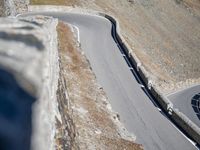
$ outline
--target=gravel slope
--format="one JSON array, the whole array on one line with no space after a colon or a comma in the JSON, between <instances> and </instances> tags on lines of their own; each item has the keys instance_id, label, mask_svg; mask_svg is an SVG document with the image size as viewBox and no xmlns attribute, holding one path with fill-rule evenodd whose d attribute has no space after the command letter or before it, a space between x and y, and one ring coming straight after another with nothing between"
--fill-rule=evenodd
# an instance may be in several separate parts
<instances>
[{"instance_id":1,"label":"gravel slope","mask_svg":"<svg viewBox=\"0 0 200 150\"><path fill-rule=\"evenodd\" d=\"M142 149L140 145L134 143L134 138L130 135L119 121L118 115L111 110L111 107L103 90L97 83L96 78L91 69L88 61L85 56L81 52L81 50L73 37L73 33L71 32L70 28L63 23L59 23L57 28L58 32L59 44L60 75L58 88L57 95L58 102L61 115L61 121L57 121L58 132L56 136L57 145L57 149L86 149L91 150L95 149L116 150L138 150Z\"/></svg>"},{"instance_id":2,"label":"gravel slope","mask_svg":"<svg viewBox=\"0 0 200 150\"><path fill-rule=\"evenodd\" d=\"M102 1L92 0L61 0L57 3L53 0L45 0L44 2L39 0L32 0L32 4L58 4L62 2L62 4L75 7L79 7L93 9L100 11L106 12L118 18L121 26L123 35L133 50L133 51L142 62L145 67L152 76L153 83L157 86L160 91L166 94L174 91L200 82L199 73L200 75L199 61L200 53L199 49L200 45L199 39L200 39L200 0L126 0L100 0Z\"/></svg>"}]
</instances>

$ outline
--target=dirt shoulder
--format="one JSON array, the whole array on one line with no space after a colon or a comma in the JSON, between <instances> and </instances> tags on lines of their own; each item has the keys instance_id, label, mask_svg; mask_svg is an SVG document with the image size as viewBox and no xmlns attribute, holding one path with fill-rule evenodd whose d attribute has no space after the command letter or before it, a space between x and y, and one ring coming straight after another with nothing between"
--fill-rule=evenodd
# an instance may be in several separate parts
<instances>
[{"instance_id":1,"label":"dirt shoulder","mask_svg":"<svg viewBox=\"0 0 200 150\"><path fill-rule=\"evenodd\" d=\"M94 1L84 0L66 0L64 5L92 9L108 13L118 18L123 36L131 47L133 52L139 58L146 69L152 75L153 84L155 84L160 91L166 94L191 85L200 83L200 75L199 61L200 53L199 49L200 45L199 39L200 39L200 0L152 0L148 1L144 0L126 0L122 1L116 0L103 0L99 1L95 0ZM47 0L44 2L36 2L36 0L32 0L32 4L48 4L53 4L57 5L56 1L52 0Z\"/></svg>"},{"instance_id":2,"label":"dirt shoulder","mask_svg":"<svg viewBox=\"0 0 200 150\"><path fill-rule=\"evenodd\" d=\"M141 145L136 144L133 142L135 138L127 133L123 126L119 121L116 113L112 112L111 107L107 100L107 98L102 88L97 84L95 76L92 71L89 63L86 58L81 52L82 51L73 37L73 33L70 28L63 23L60 22L57 28L58 33L59 45L60 76L59 80L59 84L57 94L58 101L59 105L59 109L61 114L61 121L57 121L57 125L58 131L56 136L56 140L58 144L56 149L100 149L113 150L118 149L125 150L123 149L137 150L141 149Z\"/></svg>"}]
</instances>

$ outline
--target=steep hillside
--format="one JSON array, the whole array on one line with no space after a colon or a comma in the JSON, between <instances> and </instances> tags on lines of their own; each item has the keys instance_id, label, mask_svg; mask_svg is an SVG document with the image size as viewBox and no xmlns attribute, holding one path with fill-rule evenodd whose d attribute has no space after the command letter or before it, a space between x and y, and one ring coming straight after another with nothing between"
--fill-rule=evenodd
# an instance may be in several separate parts
<instances>
[{"instance_id":1,"label":"steep hillside","mask_svg":"<svg viewBox=\"0 0 200 150\"><path fill-rule=\"evenodd\" d=\"M200 75L199 60L200 54L199 50L200 44L199 40L200 38L200 0L100 0L102 1L96 0L91 1L89 0L59 0L61 1L47 0L43 1L39 0L32 0L30 4L52 4L58 5L62 4L70 6L92 9L108 13L118 18L122 29L123 36L132 48L132 50L142 62L145 67L152 76L153 83L164 93L169 93L180 88L183 88L200 82Z\"/></svg>"}]
</instances>

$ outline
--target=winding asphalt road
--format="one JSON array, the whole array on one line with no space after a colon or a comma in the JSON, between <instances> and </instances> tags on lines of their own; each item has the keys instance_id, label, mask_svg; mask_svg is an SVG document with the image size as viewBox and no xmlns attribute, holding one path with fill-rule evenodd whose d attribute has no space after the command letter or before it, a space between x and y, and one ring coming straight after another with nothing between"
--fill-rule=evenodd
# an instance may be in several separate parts
<instances>
[{"instance_id":1,"label":"winding asphalt road","mask_svg":"<svg viewBox=\"0 0 200 150\"><path fill-rule=\"evenodd\" d=\"M197 148L189 142L173 125L166 117L162 115L150 100L148 96L144 92L134 77L120 51L117 45L113 39L111 34L112 23L108 20L103 17L86 15L75 14L71 13L40 12L34 14L39 14L56 17L79 28L80 36L81 47L89 61L94 72L97 78L98 82L104 89L112 106L113 109L119 113L121 122L125 125L129 132L133 133L136 137L136 142L141 143L146 150L192 150Z\"/></svg>"},{"instance_id":2,"label":"winding asphalt road","mask_svg":"<svg viewBox=\"0 0 200 150\"><path fill-rule=\"evenodd\" d=\"M183 113L193 122L199 127L200 127L200 85L196 85L180 91L176 92L172 94L168 95L168 97L171 101L173 104L175 108L177 108Z\"/></svg>"}]
</instances>

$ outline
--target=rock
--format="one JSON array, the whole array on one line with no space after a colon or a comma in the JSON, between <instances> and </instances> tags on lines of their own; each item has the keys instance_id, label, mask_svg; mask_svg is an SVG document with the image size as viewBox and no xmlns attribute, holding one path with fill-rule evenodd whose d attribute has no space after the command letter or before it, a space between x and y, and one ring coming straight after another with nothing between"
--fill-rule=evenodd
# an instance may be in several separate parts
<instances>
[{"instance_id":1,"label":"rock","mask_svg":"<svg viewBox=\"0 0 200 150\"><path fill-rule=\"evenodd\" d=\"M1 149L7 150L10 149L18 149L22 150L29 149L53 149L54 145L55 123L55 116L59 117L56 101L56 92L58 76L57 43L56 30L57 20L51 18L49 17L37 16L35 17L20 17L19 19L15 18L1 18L0 21L0 96L0 138L1 140L0 145Z\"/></svg>"},{"instance_id":2,"label":"rock","mask_svg":"<svg viewBox=\"0 0 200 150\"><path fill-rule=\"evenodd\" d=\"M0 1L0 16L4 16L4 1Z\"/></svg>"},{"instance_id":3,"label":"rock","mask_svg":"<svg viewBox=\"0 0 200 150\"><path fill-rule=\"evenodd\" d=\"M29 0L1 0L0 5L0 16L14 16L21 13L26 12L28 8Z\"/></svg>"}]
</instances>

